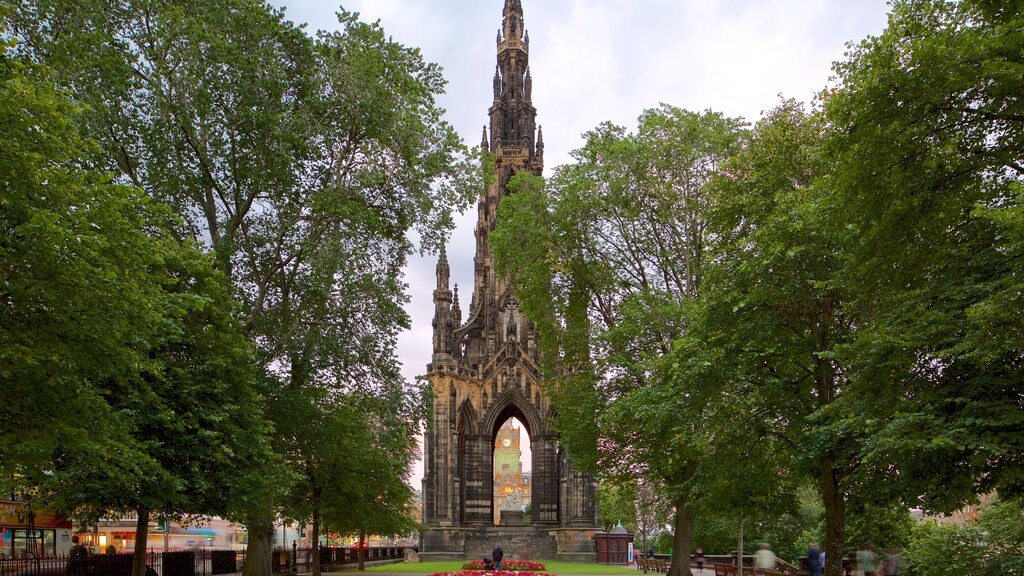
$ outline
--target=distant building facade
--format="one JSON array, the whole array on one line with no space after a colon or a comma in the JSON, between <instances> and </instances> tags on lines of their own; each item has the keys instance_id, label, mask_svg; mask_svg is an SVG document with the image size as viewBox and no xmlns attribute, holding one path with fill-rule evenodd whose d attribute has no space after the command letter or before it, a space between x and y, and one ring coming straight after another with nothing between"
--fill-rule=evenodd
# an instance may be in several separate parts
<instances>
[{"instance_id":1,"label":"distant building facade","mask_svg":"<svg viewBox=\"0 0 1024 576\"><path fill-rule=\"evenodd\" d=\"M501 524L501 511L521 511L530 505L530 473L523 473L521 442L521 428L513 427L509 420L499 429L495 440L494 453L494 487L493 492L499 500L500 506L495 506L494 521L495 526Z\"/></svg>"}]
</instances>

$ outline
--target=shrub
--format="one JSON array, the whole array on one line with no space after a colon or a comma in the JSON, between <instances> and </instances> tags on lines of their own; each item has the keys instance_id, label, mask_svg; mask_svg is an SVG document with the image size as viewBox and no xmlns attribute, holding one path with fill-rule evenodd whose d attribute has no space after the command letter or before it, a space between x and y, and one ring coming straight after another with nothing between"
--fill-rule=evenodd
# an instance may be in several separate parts
<instances>
[{"instance_id":1,"label":"shrub","mask_svg":"<svg viewBox=\"0 0 1024 576\"><path fill-rule=\"evenodd\" d=\"M982 574L986 548L982 531L974 526L961 526L941 525L930 521L914 527L905 555L908 576L962 576L966 574Z\"/></svg>"}]
</instances>

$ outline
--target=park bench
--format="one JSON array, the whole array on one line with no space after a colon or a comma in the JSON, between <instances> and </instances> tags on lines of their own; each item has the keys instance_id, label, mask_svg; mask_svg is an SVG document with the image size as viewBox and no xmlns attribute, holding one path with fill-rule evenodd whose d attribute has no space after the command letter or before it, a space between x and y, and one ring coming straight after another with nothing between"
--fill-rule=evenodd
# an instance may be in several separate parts
<instances>
[{"instance_id":1,"label":"park bench","mask_svg":"<svg viewBox=\"0 0 1024 576\"><path fill-rule=\"evenodd\" d=\"M641 557L637 559L637 567L645 573L652 572L663 573L667 573L669 569L669 563L662 559Z\"/></svg>"},{"instance_id":2,"label":"park bench","mask_svg":"<svg viewBox=\"0 0 1024 576\"><path fill-rule=\"evenodd\" d=\"M736 576L736 566L724 564L714 563L715 576Z\"/></svg>"}]
</instances>

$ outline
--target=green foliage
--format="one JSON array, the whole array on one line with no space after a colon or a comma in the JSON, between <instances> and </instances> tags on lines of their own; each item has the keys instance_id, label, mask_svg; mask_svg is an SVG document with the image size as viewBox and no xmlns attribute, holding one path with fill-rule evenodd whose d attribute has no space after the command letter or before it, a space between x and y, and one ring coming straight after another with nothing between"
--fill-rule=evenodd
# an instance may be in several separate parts
<instances>
[{"instance_id":1,"label":"green foliage","mask_svg":"<svg viewBox=\"0 0 1024 576\"><path fill-rule=\"evenodd\" d=\"M907 509L898 503L887 505L872 503L863 504L855 502L848 507L846 522L847 548L853 550L861 550L872 544L876 545L879 550L894 549L900 550L905 549L916 522Z\"/></svg>"},{"instance_id":2,"label":"green foliage","mask_svg":"<svg viewBox=\"0 0 1024 576\"><path fill-rule=\"evenodd\" d=\"M603 530L610 531L621 523L628 532L636 532L636 503L637 497L635 484L628 482L618 482L608 478L599 484L598 491L599 521Z\"/></svg>"},{"instance_id":3,"label":"green foliage","mask_svg":"<svg viewBox=\"0 0 1024 576\"><path fill-rule=\"evenodd\" d=\"M1019 207L1024 128L1019 97L1023 17L1019 5L976 1L921 1L895 2L889 27L880 37L868 39L852 49L849 59L837 67L842 86L827 97L824 110L835 127L828 147L836 167L833 193L823 208L832 226L845 229L850 255L843 264L842 279L861 307L856 341L839 350L868 403L851 411L863 413L872 430L864 451L865 460L879 460L880 484L905 497L905 505L917 505L917 496L928 509L950 512L977 494L994 490L1017 494L1024 484L1021 396L1021 261ZM882 469L890 461L900 465Z\"/></svg>"},{"instance_id":4,"label":"green foliage","mask_svg":"<svg viewBox=\"0 0 1024 576\"><path fill-rule=\"evenodd\" d=\"M241 496L254 464L270 459L266 424L252 414L256 404L251 348L232 316L234 305L225 279L202 253L171 235L172 213L135 188L112 183L108 175L81 168L98 147L78 132L84 112L54 87L50 69L16 60L6 51L0 57L0 121L10 128L0 143L4 186L0 224L4 231L0 252L4 299L0 361L4 392L1 459L4 479L45 506L91 519L108 513L228 514Z\"/></svg>"},{"instance_id":5,"label":"green foliage","mask_svg":"<svg viewBox=\"0 0 1024 576\"><path fill-rule=\"evenodd\" d=\"M654 548L655 552L659 554L669 554L673 552L674 536L672 532L668 531L660 531L654 535L650 542L650 546Z\"/></svg>"},{"instance_id":6,"label":"green foliage","mask_svg":"<svg viewBox=\"0 0 1024 576\"><path fill-rule=\"evenodd\" d=\"M940 576L951 576L969 573L984 573L983 564L985 553L985 542L982 532L975 526L960 526L937 524L930 521L917 525L912 533L909 544L904 555L907 565L907 576L935 575Z\"/></svg>"},{"instance_id":7,"label":"green foliage","mask_svg":"<svg viewBox=\"0 0 1024 576\"><path fill-rule=\"evenodd\" d=\"M986 559L987 573L993 575L1011 575L1018 576L1024 573L1024 503L1018 500L998 501L981 513L978 523L979 528L986 534Z\"/></svg>"},{"instance_id":8,"label":"green foliage","mask_svg":"<svg viewBox=\"0 0 1024 576\"><path fill-rule=\"evenodd\" d=\"M677 550L688 550L694 477L708 447L701 435L707 398L677 380L664 359L684 330L686 308L700 291L710 242L707 223L711 202L705 187L727 157L740 148L742 122L712 112L696 113L665 105L642 114L635 134L607 123L586 134L585 146L574 152L575 163L558 169L546 186L538 179L518 178L499 208L498 225L491 238L498 269L512 281L527 314L538 324L547 372L554 377L548 388L561 441L577 466L623 482L638 482L637 528L644 536L664 524L663 514L673 511ZM645 504L644 490L655 492L664 502Z\"/></svg>"},{"instance_id":9,"label":"green foliage","mask_svg":"<svg viewBox=\"0 0 1024 576\"><path fill-rule=\"evenodd\" d=\"M975 524L962 525L940 524L929 521L916 526L912 532L905 556L909 575L914 576L922 574L958 574L968 573L992 576L1021 574L1024 567L1022 562L1024 546L1024 510L1019 500L996 502L982 511Z\"/></svg>"},{"instance_id":10,"label":"green foliage","mask_svg":"<svg viewBox=\"0 0 1024 576\"><path fill-rule=\"evenodd\" d=\"M395 349L398 330L408 326L401 270L414 247L406 234L415 229L425 250L437 247L452 225L452 212L464 208L479 189L480 174L435 101L446 84L437 65L424 62L419 51L394 42L379 25L359 22L353 13L339 13L339 31L312 36L284 18L282 12L256 0L170 3L124 0L111 3L37 0L21 3L11 17L19 58L51 66L56 80L85 108L80 128L101 145L89 148L88 160L172 207L179 217L172 232L207 247L241 306L222 308L237 319L257 358L226 363L261 379L260 405L247 407L249 419L274 425L276 458L264 458L238 470L259 471L265 482L239 482L251 510L246 519L250 535L249 575L269 571L271 505L275 501L287 504L287 514L306 517L334 478L358 478L352 484L369 483L360 506L342 506L322 501L324 518L333 524L391 531L406 515L410 494L402 479L415 447L410 432L423 410L418 389L401 379ZM362 429L338 423L338 405L358 405L354 423L373 424ZM309 429L296 428L290 408L310 423ZM377 498L389 500L397 510L376 510ZM105 435L111 439L131 435L129 428ZM194 423L201 431L210 425L200 416ZM180 492L165 484L167 495Z\"/></svg>"},{"instance_id":11,"label":"green foliage","mask_svg":"<svg viewBox=\"0 0 1024 576\"><path fill-rule=\"evenodd\" d=\"M822 526L823 513L821 499L817 491L808 483L795 490L795 499L787 502L785 506L749 506L750 512L744 515L744 548L746 553L751 553L759 542L769 542L779 558L789 561L805 555L808 544L823 541ZM695 546L701 546L707 554L728 554L738 549L738 539L739 519L738 514L712 508L699 514L695 521L693 542ZM729 506L735 510L737 506Z\"/></svg>"}]
</instances>

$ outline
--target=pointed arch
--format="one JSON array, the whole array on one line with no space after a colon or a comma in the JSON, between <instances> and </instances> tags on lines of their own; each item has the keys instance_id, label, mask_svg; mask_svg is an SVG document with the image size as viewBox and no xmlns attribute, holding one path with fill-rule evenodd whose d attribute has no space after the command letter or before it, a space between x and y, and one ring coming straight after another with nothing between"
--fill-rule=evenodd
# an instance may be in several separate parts
<instances>
[{"instance_id":1,"label":"pointed arch","mask_svg":"<svg viewBox=\"0 0 1024 576\"><path fill-rule=\"evenodd\" d=\"M477 434L477 428L478 418L477 413L469 399L467 398L461 404L458 410L455 425L455 429L458 434L466 434L473 435Z\"/></svg>"},{"instance_id":2,"label":"pointed arch","mask_svg":"<svg viewBox=\"0 0 1024 576\"><path fill-rule=\"evenodd\" d=\"M497 433L501 425L510 418L515 417L522 423L531 438L544 434L545 426L536 409L528 399L517 389L509 389L495 399L482 422L481 434L488 434L493 438Z\"/></svg>"}]
</instances>

